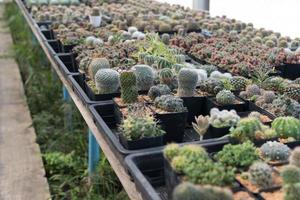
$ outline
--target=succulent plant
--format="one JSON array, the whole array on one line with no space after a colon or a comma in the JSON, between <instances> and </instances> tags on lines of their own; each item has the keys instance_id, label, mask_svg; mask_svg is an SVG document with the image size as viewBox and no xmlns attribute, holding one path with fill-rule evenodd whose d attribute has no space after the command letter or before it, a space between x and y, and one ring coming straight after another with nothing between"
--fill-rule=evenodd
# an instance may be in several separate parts
<instances>
[{"instance_id":1,"label":"succulent plant","mask_svg":"<svg viewBox=\"0 0 300 200\"><path fill-rule=\"evenodd\" d=\"M191 183L187 182L183 182L177 186L176 187L173 192L173 200L200 200L204 199L209 200L217 199L228 200L233 200L233 196L231 191L230 190L214 186L206 185L202 186L194 185Z\"/></svg>"},{"instance_id":2,"label":"succulent plant","mask_svg":"<svg viewBox=\"0 0 300 200\"><path fill-rule=\"evenodd\" d=\"M120 84L119 83L119 73L116 71L112 69L99 69L95 76L95 83L96 87L98 90L99 94L107 94L116 92L118 89Z\"/></svg>"},{"instance_id":3,"label":"succulent plant","mask_svg":"<svg viewBox=\"0 0 300 200\"><path fill-rule=\"evenodd\" d=\"M285 117L279 117L275 119L272 123L272 127L277 133L279 137L283 138L287 138L292 137L296 139L299 139L300 137L300 123L299 119L289 116Z\"/></svg>"},{"instance_id":4,"label":"succulent plant","mask_svg":"<svg viewBox=\"0 0 300 200\"><path fill-rule=\"evenodd\" d=\"M222 90L223 89L223 85L221 81L214 79L209 78L206 80L201 82L200 86L200 90L204 92L207 92L209 94L216 94Z\"/></svg>"},{"instance_id":5,"label":"succulent plant","mask_svg":"<svg viewBox=\"0 0 300 200\"><path fill-rule=\"evenodd\" d=\"M180 70L178 74L178 90L177 92L178 96L183 97L189 97L194 96L194 93L197 85L198 79L198 75L196 71L192 69L184 68Z\"/></svg>"},{"instance_id":6,"label":"succulent plant","mask_svg":"<svg viewBox=\"0 0 300 200\"><path fill-rule=\"evenodd\" d=\"M235 96L231 91L227 90L223 90L219 92L218 92L216 96L216 102L219 104L223 105L234 104L235 102Z\"/></svg>"},{"instance_id":7,"label":"succulent plant","mask_svg":"<svg viewBox=\"0 0 300 200\"><path fill-rule=\"evenodd\" d=\"M148 94L149 98L153 101L155 100L155 98L160 96L165 95L171 94L171 90L170 89L167 85L163 84L159 84L154 86L153 86L149 89Z\"/></svg>"},{"instance_id":8,"label":"succulent plant","mask_svg":"<svg viewBox=\"0 0 300 200\"><path fill-rule=\"evenodd\" d=\"M284 90L284 94L291 98L296 100L299 101L300 99L300 85L296 84L290 84L292 85L288 85Z\"/></svg>"},{"instance_id":9,"label":"succulent plant","mask_svg":"<svg viewBox=\"0 0 300 200\"><path fill-rule=\"evenodd\" d=\"M250 82L247 79L241 76L233 76L230 80L230 84L232 85L234 90L240 91L245 90L246 87L248 82Z\"/></svg>"},{"instance_id":10,"label":"succulent plant","mask_svg":"<svg viewBox=\"0 0 300 200\"><path fill-rule=\"evenodd\" d=\"M180 63L178 64L184 63L186 58L185 59L185 55L181 54L177 54L179 55L175 55L175 57L176 63Z\"/></svg>"},{"instance_id":11,"label":"succulent plant","mask_svg":"<svg viewBox=\"0 0 300 200\"><path fill-rule=\"evenodd\" d=\"M208 76L210 76L212 72L217 71L217 67L213 65L205 64L207 65L201 65L200 68L205 70L206 71Z\"/></svg>"},{"instance_id":12,"label":"succulent plant","mask_svg":"<svg viewBox=\"0 0 300 200\"><path fill-rule=\"evenodd\" d=\"M91 12L91 16L100 16L101 14L100 13L100 9L97 7L93 7Z\"/></svg>"},{"instance_id":13,"label":"succulent plant","mask_svg":"<svg viewBox=\"0 0 300 200\"><path fill-rule=\"evenodd\" d=\"M172 27L168 24L166 23L161 23L159 26L158 31L162 33L166 33L172 31Z\"/></svg>"},{"instance_id":14,"label":"succulent plant","mask_svg":"<svg viewBox=\"0 0 300 200\"><path fill-rule=\"evenodd\" d=\"M195 122L196 123L192 122L193 129L198 133L200 137L200 141L204 139L203 138L204 135L207 131L209 127L209 116L204 116L200 115L197 117L195 117Z\"/></svg>"},{"instance_id":15,"label":"succulent plant","mask_svg":"<svg viewBox=\"0 0 300 200\"><path fill-rule=\"evenodd\" d=\"M300 168L294 165L287 165L287 167L286 165L281 173L281 175L283 179L284 184L295 184L300 182Z\"/></svg>"},{"instance_id":16,"label":"succulent plant","mask_svg":"<svg viewBox=\"0 0 300 200\"><path fill-rule=\"evenodd\" d=\"M167 45L169 45L170 41L170 35L166 33L164 33L161 37L162 42Z\"/></svg>"},{"instance_id":17,"label":"succulent plant","mask_svg":"<svg viewBox=\"0 0 300 200\"><path fill-rule=\"evenodd\" d=\"M261 146L260 149L261 154L264 159L272 161L286 161L288 158L290 154L290 148L286 145L282 143L275 141L268 141Z\"/></svg>"},{"instance_id":18,"label":"succulent plant","mask_svg":"<svg viewBox=\"0 0 300 200\"><path fill-rule=\"evenodd\" d=\"M150 66L154 64L155 60L155 57L151 55L146 55L144 58L144 62L145 64Z\"/></svg>"},{"instance_id":19,"label":"succulent plant","mask_svg":"<svg viewBox=\"0 0 300 200\"><path fill-rule=\"evenodd\" d=\"M133 33L138 31L138 29L136 27L132 26L128 28L128 32L132 35Z\"/></svg>"},{"instance_id":20,"label":"succulent plant","mask_svg":"<svg viewBox=\"0 0 300 200\"><path fill-rule=\"evenodd\" d=\"M159 79L161 84L171 85L174 78L174 75L172 70L168 68L163 68L165 69L161 69L159 72Z\"/></svg>"},{"instance_id":21,"label":"succulent plant","mask_svg":"<svg viewBox=\"0 0 300 200\"><path fill-rule=\"evenodd\" d=\"M140 63L144 63L144 59L148 54L144 52L139 52L138 55L138 60Z\"/></svg>"},{"instance_id":22,"label":"succulent plant","mask_svg":"<svg viewBox=\"0 0 300 200\"><path fill-rule=\"evenodd\" d=\"M136 77L137 85L138 90L144 91L149 90L149 88L153 85L154 81L154 71L150 66L146 65L136 65L131 69L133 69Z\"/></svg>"},{"instance_id":23,"label":"succulent plant","mask_svg":"<svg viewBox=\"0 0 300 200\"><path fill-rule=\"evenodd\" d=\"M87 38L86 36L85 43L87 46L92 46L93 44L93 42L95 38L94 36L88 36Z\"/></svg>"},{"instance_id":24,"label":"succulent plant","mask_svg":"<svg viewBox=\"0 0 300 200\"><path fill-rule=\"evenodd\" d=\"M292 152L289 158L289 162L290 164L298 167L299 169L300 167L300 147L296 147Z\"/></svg>"},{"instance_id":25,"label":"succulent plant","mask_svg":"<svg viewBox=\"0 0 300 200\"><path fill-rule=\"evenodd\" d=\"M105 58L94 58L90 63L88 68L88 72L89 76L93 81L95 77L95 75L99 69L111 68L110 67L109 61Z\"/></svg>"},{"instance_id":26,"label":"succulent plant","mask_svg":"<svg viewBox=\"0 0 300 200\"><path fill-rule=\"evenodd\" d=\"M271 187L273 183L272 170L272 168L267 164L263 162L256 162L251 165L248 172L249 172L249 179L251 182L252 183L262 189L266 189Z\"/></svg>"},{"instance_id":27,"label":"succulent plant","mask_svg":"<svg viewBox=\"0 0 300 200\"><path fill-rule=\"evenodd\" d=\"M173 143L166 145L166 147L164 149L163 153L165 158L166 158L171 161L174 157L178 155L180 150L180 146L179 145L175 143Z\"/></svg>"},{"instance_id":28,"label":"succulent plant","mask_svg":"<svg viewBox=\"0 0 300 200\"><path fill-rule=\"evenodd\" d=\"M132 103L137 101L138 93L137 87L136 84L136 77L133 71L126 71L126 72L122 72L120 76L121 95L122 101L125 103Z\"/></svg>"},{"instance_id":29,"label":"succulent plant","mask_svg":"<svg viewBox=\"0 0 300 200\"><path fill-rule=\"evenodd\" d=\"M170 95L163 95L159 97L158 97L154 100L154 104L156 107L168 112L186 112L186 107L184 107L182 99L178 97Z\"/></svg>"},{"instance_id":30,"label":"succulent plant","mask_svg":"<svg viewBox=\"0 0 300 200\"><path fill-rule=\"evenodd\" d=\"M230 127L234 126L239 122L240 118L237 114L235 110L229 110L231 111L225 110L220 111L218 108L212 108L210 111L210 115L209 122L213 127L218 128L226 127Z\"/></svg>"},{"instance_id":31,"label":"succulent plant","mask_svg":"<svg viewBox=\"0 0 300 200\"><path fill-rule=\"evenodd\" d=\"M254 100L260 95L261 95L261 89L259 88L260 87L254 84L250 85L247 86L245 91L240 93L240 96L243 98L247 99Z\"/></svg>"},{"instance_id":32,"label":"succulent plant","mask_svg":"<svg viewBox=\"0 0 300 200\"><path fill-rule=\"evenodd\" d=\"M233 144L228 144L224 146L222 150L217 153L214 157L217 160L226 166L229 166L244 170L246 169L247 170L249 166L253 164L255 161L259 160L259 155L257 150L253 143L249 141L247 141L242 144L232 145Z\"/></svg>"},{"instance_id":33,"label":"succulent plant","mask_svg":"<svg viewBox=\"0 0 300 200\"><path fill-rule=\"evenodd\" d=\"M121 133L127 140L136 140L144 138L155 137L163 135L165 133L157 123L152 116L148 115L144 116L129 115L123 122L120 127Z\"/></svg>"},{"instance_id":34,"label":"succulent plant","mask_svg":"<svg viewBox=\"0 0 300 200\"><path fill-rule=\"evenodd\" d=\"M182 64L174 64L173 66L172 64L172 68L176 73L180 73L178 72L183 68L184 68L186 67Z\"/></svg>"},{"instance_id":35,"label":"succulent plant","mask_svg":"<svg viewBox=\"0 0 300 200\"><path fill-rule=\"evenodd\" d=\"M168 60L167 59L162 57L158 57L157 60L158 69L171 68L172 67L172 63Z\"/></svg>"}]
</instances>

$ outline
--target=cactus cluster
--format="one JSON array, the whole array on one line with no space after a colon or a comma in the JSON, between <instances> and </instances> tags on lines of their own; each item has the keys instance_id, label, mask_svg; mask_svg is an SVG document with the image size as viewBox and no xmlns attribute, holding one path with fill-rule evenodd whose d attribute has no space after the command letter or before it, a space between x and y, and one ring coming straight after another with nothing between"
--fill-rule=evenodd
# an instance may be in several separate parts
<instances>
[{"instance_id":1,"label":"cactus cluster","mask_svg":"<svg viewBox=\"0 0 300 200\"><path fill-rule=\"evenodd\" d=\"M262 189L266 189L271 187L273 183L273 178L272 174L273 172L271 167L267 164L263 162L256 162L251 165L248 172L249 172L249 179L251 182L252 183Z\"/></svg>"},{"instance_id":2,"label":"cactus cluster","mask_svg":"<svg viewBox=\"0 0 300 200\"><path fill-rule=\"evenodd\" d=\"M99 69L111 68L110 67L109 61L105 58L94 58L90 63L88 68L88 72L89 76L93 81L94 79L96 74Z\"/></svg>"},{"instance_id":3,"label":"cactus cluster","mask_svg":"<svg viewBox=\"0 0 300 200\"><path fill-rule=\"evenodd\" d=\"M288 117L279 117L275 119L272 123L272 127L277 133L279 137L283 138L287 138L291 137L297 139L299 139L300 137L300 120L290 116L286 116Z\"/></svg>"},{"instance_id":4,"label":"cactus cluster","mask_svg":"<svg viewBox=\"0 0 300 200\"><path fill-rule=\"evenodd\" d=\"M119 83L119 73L116 71L112 69L99 69L95 76L95 84L99 94L106 94L113 93L117 92L118 89L120 84Z\"/></svg>"},{"instance_id":5,"label":"cactus cluster","mask_svg":"<svg viewBox=\"0 0 300 200\"><path fill-rule=\"evenodd\" d=\"M239 115L237 114L235 110L229 110L231 111L225 110L220 111L218 108L212 108L210 111L210 116L209 121L211 125L212 126L216 128L229 127L235 126L239 121L240 119Z\"/></svg>"},{"instance_id":6,"label":"cactus cluster","mask_svg":"<svg viewBox=\"0 0 300 200\"><path fill-rule=\"evenodd\" d=\"M184 107L183 102L184 101L180 98L172 95L164 95L157 97L154 101L154 105L158 108L159 108L167 112L186 112L186 107Z\"/></svg>"},{"instance_id":7,"label":"cactus cluster","mask_svg":"<svg viewBox=\"0 0 300 200\"><path fill-rule=\"evenodd\" d=\"M163 95L167 95L171 94L171 90L170 89L167 85L162 84L158 84L158 85L153 86L149 89L148 94L149 98L153 101L158 97Z\"/></svg>"},{"instance_id":8,"label":"cactus cluster","mask_svg":"<svg viewBox=\"0 0 300 200\"><path fill-rule=\"evenodd\" d=\"M154 71L150 66L146 65L136 65L131 69L133 69L136 77L137 85L138 90L143 91L149 90L149 89L154 83Z\"/></svg>"},{"instance_id":9,"label":"cactus cluster","mask_svg":"<svg viewBox=\"0 0 300 200\"><path fill-rule=\"evenodd\" d=\"M189 97L194 96L194 93L197 85L198 79L198 75L196 71L192 69L186 68L184 68L180 70L178 74L178 90L177 92L178 96L183 97Z\"/></svg>"},{"instance_id":10,"label":"cactus cluster","mask_svg":"<svg viewBox=\"0 0 300 200\"><path fill-rule=\"evenodd\" d=\"M238 91L242 91L245 90L246 87L249 81L250 80L248 80L245 78L241 76L233 76L230 80L230 84L232 85L234 90Z\"/></svg>"},{"instance_id":11,"label":"cactus cluster","mask_svg":"<svg viewBox=\"0 0 300 200\"><path fill-rule=\"evenodd\" d=\"M125 103L132 103L137 101L138 93L137 87L136 84L136 77L133 71L126 71L126 72L122 72L120 76L121 95L122 101Z\"/></svg>"},{"instance_id":12,"label":"cactus cluster","mask_svg":"<svg viewBox=\"0 0 300 200\"><path fill-rule=\"evenodd\" d=\"M234 94L230 91L225 89L226 90L223 90L217 93L216 97L216 101L218 104L225 105L234 104L236 99Z\"/></svg>"},{"instance_id":13,"label":"cactus cluster","mask_svg":"<svg viewBox=\"0 0 300 200\"><path fill-rule=\"evenodd\" d=\"M290 148L286 145L282 143L275 141L269 141L265 143L260 147L260 149L261 155L264 159L272 161L287 161L289 157L290 153Z\"/></svg>"}]
</instances>

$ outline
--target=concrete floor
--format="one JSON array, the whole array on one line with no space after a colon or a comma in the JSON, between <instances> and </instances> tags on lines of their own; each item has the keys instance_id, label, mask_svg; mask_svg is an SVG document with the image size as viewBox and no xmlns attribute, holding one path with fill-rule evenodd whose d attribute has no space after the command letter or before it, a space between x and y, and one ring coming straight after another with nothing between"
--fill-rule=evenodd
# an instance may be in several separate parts
<instances>
[{"instance_id":1,"label":"concrete floor","mask_svg":"<svg viewBox=\"0 0 300 200\"><path fill-rule=\"evenodd\" d=\"M12 40L9 31L4 22L3 15L4 5L0 3L0 200L43 200L50 199L49 189L41 157L41 153L38 145L36 142L36 137L34 129L32 126L32 121L27 104L22 81L20 76L20 72L18 66L12 56Z\"/></svg>"}]
</instances>

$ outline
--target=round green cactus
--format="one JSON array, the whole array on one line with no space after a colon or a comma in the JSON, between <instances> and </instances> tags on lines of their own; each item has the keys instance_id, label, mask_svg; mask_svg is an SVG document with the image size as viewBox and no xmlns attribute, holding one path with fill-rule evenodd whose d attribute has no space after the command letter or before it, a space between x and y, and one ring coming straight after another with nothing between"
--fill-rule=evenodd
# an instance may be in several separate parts
<instances>
[{"instance_id":1,"label":"round green cactus","mask_svg":"<svg viewBox=\"0 0 300 200\"><path fill-rule=\"evenodd\" d=\"M159 73L159 79L161 84L171 85L170 84L172 83L174 76L173 71L171 69L167 68L160 70Z\"/></svg>"},{"instance_id":2,"label":"round green cactus","mask_svg":"<svg viewBox=\"0 0 300 200\"><path fill-rule=\"evenodd\" d=\"M284 200L295 200L299 199L300 195L300 182L290 185L286 185L284 188L285 193Z\"/></svg>"},{"instance_id":3,"label":"round green cactus","mask_svg":"<svg viewBox=\"0 0 300 200\"><path fill-rule=\"evenodd\" d=\"M275 141L269 141L265 143L260 147L260 150L262 157L268 160L273 161L285 161L289 158L290 152L290 148L286 145L282 143Z\"/></svg>"},{"instance_id":4,"label":"round green cactus","mask_svg":"<svg viewBox=\"0 0 300 200\"><path fill-rule=\"evenodd\" d=\"M284 94L291 98L296 100L299 101L300 99L300 85L298 84L292 84L288 85L285 89L284 87Z\"/></svg>"},{"instance_id":5,"label":"round green cactus","mask_svg":"<svg viewBox=\"0 0 300 200\"><path fill-rule=\"evenodd\" d=\"M154 102L154 105L158 108L159 108L168 112L186 112L186 107L184 107L183 102L184 101L180 98L172 95L163 95L161 96L156 98Z\"/></svg>"},{"instance_id":6,"label":"round green cactus","mask_svg":"<svg viewBox=\"0 0 300 200\"><path fill-rule=\"evenodd\" d=\"M272 168L267 164L263 162L257 162L253 164L252 164L249 169L249 179L251 182L252 183L262 189L266 189L271 187L273 183L272 172Z\"/></svg>"},{"instance_id":7,"label":"round green cactus","mask_svg":"<svg viewBox=\"0 0 300 200\"><path fill-rule=\"evenodd\" d=\"M140 63L144 63L144 60L145 58L148 54L144 52L140 52L138 55L138 60Z\"/></svg>"},{"instance_id":8,"label":"round green cactus","mask_svg":"<svg viewBox=\"0 0 300 200\"><path fill-rule=\"evenodd\" d=\"M235 96L231 91L227 90L223 90L219 92L218 92L216 96L216 102L222 105L234 104L235 100Z\"/></svg>"},{"instance_id":9,"label":"round green cactus","mask_svg":"<svg viewBox=\"0 0 300 200\"><path fill-rule=\"evenodd\" d=\"M181 54L177 54L179 55L175 55L176 63L180 63L178 64L184 63L186 59L185 55Z\"/></svg>"},{"instance_id":10,"label":"round green cactus","mask_svg":"<svg viewBox=\"0 0 300 200\"><path fill-rule=\"evenodd\" d=\"M119 74L116 70L110 69L99 69L95 76L95 83L96 87L98 90L99 94L106 94L113 93L117 91L119 87Z\"/></svg>"},{"instance_id":11,"label":"round green cactus","mask_svg":"<svg viewBox=\"0 0 300 200\"><path fill-rule=\"evenodd\" d=\"M126 72L122 72L120 76L121 95L122 101L125 103L133 103L137 101L138 93L138 91L136 85L136 77L133 71L128 71Z\"/></svg>"},{"instance_id":12,"label":"round green cactus","mask_svg":"<svg viewBox=\"0 0 300 200\"><path fill-rule=\"evenodd\" d=\"M144 60L144 62L145 64L150 66L154 64L155 61L155 57L151 55L145 55Z\"/></svg>"},{"instance_id":13,"label":"round green cactus","mask_svg":"<svg viewBox=\"0 0 300 200\"><path fill-rule=\"evenodd\" d=\"M300 168L300 147L296 147L298 148L295 148L292 152L290 156L289 161L291 165L294 165Z\"/></svg>"},{"instance_id":14,"label":"round green cactus","mask_svg":"<svg viewBox=\"0 0 300 200\"><path fill-rule=\"evenodd\" d=\"M299 183L300 181L300 168L296 166L292 165L287 165L287 167L286 165L281 173L281 175L283 179L284 184L292 184Z\"/></svg>"},{"instance_id":15,"label":"round green cactus","mask_svg":"<svg viewBox=\"0 0 300 200\"><path fill-rule=\"evenodd\" d=\"M230 80L230 84L232 85L234 90L241 91L245 90L246 87L248 82L250 82L247 79L241 76L233 76Z\"/></svg>"},{"instance_id":16,"label":"round green cactus","mask_svg":"<svg viewBox=\"0 0 300 200\"><path fill-rule=\"evenodd\" d=\"M88 69L88 74L91 79L94 80L95 76L95 75L99 69L111 68L110 67L109 61L105 58L94 58L90 63Z\"/></svg>"},{"instance_id":17,"label":"round green cactus","mask_svg":"<svg viewBox=\"0 0 300 200\"><path fill-rule=\"evenodd\" d=\"M170 161L176 156L179 154L180 147L179 145L175 143L173 143L166 145L166 147L164 149L163 153L165 158L169 160Z\"/></svg>"},{"instance_id":18,"label":"round green cactus","mask_svg":"<svg viewBox=\"0 0 300 200\"><path fill-rule=\"evenodd\" d=\"M178 90L177 92L178 96L183 97L189 97L194 96L194 93L197 85L198 79L198 75L196 71L192 69L187 68L183 68L179 71L178 76Z\"/></svg>"},{"instance_id":19,"label":"round green cactus","mask_svg":"<svg viewBox=\"0 0 300 200\"><path fill-rule=\"evenodd\" d=\"M285 117L279 117L275 119L272 123L272 127L277 133L279 137L283 138L287 138L292 137L296 139L299 139L300 137L300 121L297 119L293 117L289 116Z\"/></svg>"},{"instance_id":20,"label":"round green cactus","mask_svg":"<svg viewBox=\"0 0 300 200\"><path fill-rule=\"evenodd\" d=\"M138 91L139 90L144 91L149 90L149 88L153 85L154 81L154 71L150 66L146 65L136 65L131 69L133 69L136 76L137 84Z\"/></svg>"},{"instance_id":21,"label":"round green cactus","mask_svg":"<svg viewBox=\"0 0 300 200\"><path fill-rule=\"evenodd\" d=\"M182 64L174 64L172 67L172 68L176 73L180 73L178 72L183 68L184 68L186 67Z\"/></svg>"},{"instance_id":22,"label":"round green cactus","mask_svg":"<svg viewBox=\"0 0 300 200\"><path fill-rule=\"evenodd\" d=\"M170 89L167 85L163 84L160 84L153 86L149 89L148 94L149 98L153 101L156 99L154 98L164 95L171 94L171 90Z\"/></svg>"},{"instance_id":23,"label":"round green cactus","mask_svg":"<svg viewBox=\"0 0 300 200\"><path fill-rule=\"evenodd\" d=\"M167 45L169 44L170 40L170 35L166 33L164 33L161 37L162 42Z\"/></svg>"},{"instance_id":24,"label":"round green cactus","mask_svg":"<svg viewBox=\"0 0 300 200\"><path fill-rule=\"evenodd\" d=\"M172 169L173 169L178 173L182 173L184 169L187 165L187 160L185 156L176 156L172 159L171 164Z\"/></svg>"},{"instance_id":25,"label":"round green cactus","mask_svg":"<svg viewBox=\"0 0 300 200\"><path fill-rule=\"evenodd\" d=\"M165 58L161 57L158 57L157 60L158 69L169 68L173 67L172 66L172 63Z\"/></svg>"}]
</instances>

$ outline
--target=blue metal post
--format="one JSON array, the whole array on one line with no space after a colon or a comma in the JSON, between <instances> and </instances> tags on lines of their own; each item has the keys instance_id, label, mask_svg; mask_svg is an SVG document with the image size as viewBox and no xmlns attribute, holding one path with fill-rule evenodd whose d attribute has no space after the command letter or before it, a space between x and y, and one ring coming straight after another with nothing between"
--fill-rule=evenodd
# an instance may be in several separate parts
<instances>
[{"instance_id":1,"label":"blue metal post","mask_svg":"<svg viewBox=\"0 0 300 200\"><path fill-rule=\"evenodd\" d=\"M65 114L64 118L65 128L70 131L72 130L72 107L70 103L71 99L69 94L68 91L64 85L63 88L63 101L68 104L65 105Z\"/></svg>"},{"instance_id":2,"label":"blue metal post","mask_svg":"<svg viewBox=\"0 0 300 200\"><path fill-rule=\"evenodd\" d=\"M88 135L89 148L88 159L88 168L89 178L90 176L91 178L95 171L100 158L100 146L98 144L96 139L93 134L91 130L89 128Z\"/></svg>"}]
</instances>

